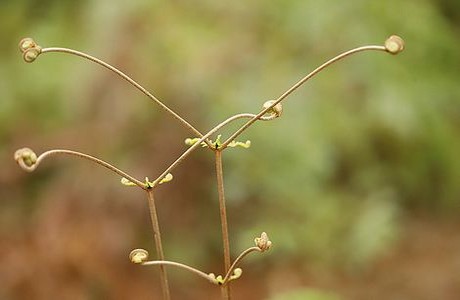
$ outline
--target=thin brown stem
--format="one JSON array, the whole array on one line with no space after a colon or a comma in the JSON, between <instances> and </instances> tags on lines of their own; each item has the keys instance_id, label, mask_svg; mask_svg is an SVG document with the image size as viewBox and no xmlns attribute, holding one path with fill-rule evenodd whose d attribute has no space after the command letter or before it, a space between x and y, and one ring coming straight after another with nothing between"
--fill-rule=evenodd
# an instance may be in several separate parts
<instances>
[{"instance_id":1,"label":"thin brown stem","mask_svg":"<svg viewBox=\"0 0 460 300\"><path fill-rule=\"evenodd\" d=\"M242 259L249 254L256 251L258 252L262 252L260 248L258 247L251 247L242 252L235 260L227 272L223 280L223 283L221 284L225 285L231 277L232 273Z\"/></svg>"},{"instance_id":2,"label":"thin brown stem","mask_svg":"<svg viewBox=\"0 0 460 300\"><path fill-rule=\"evenodd\" d=\"M189 271L199 276L204 278L210 282L217 285L218 281L214 278L203 272L197 269L181 263L171 261L161 260L159 261L151 261L143 262L142 265L157 265L161 266L165 265L169 265L181 268Z\"/></svg>"},{"instance_id":3,"label":"thin brown stem","mask_svg":"<svg viewBox=\"0 0 460 300\"><path fill-rule=\"evenodd\" d=\"M155 244L157 255L159 260L164 261L165 259L162 245L161 236L157 213L153 191L151 188L147 190L150 214L154 236ZM164 264L160 266L160 276L163 295L163 299L170 300L170 293L167 274Z\"/></svg>"},{"instance_id":4,"label":"thin brown stem","mask_svg":"<svg viewBox=\"0 0 460 300\"><path fill-rule=\"evenodd\" d=\"M353 54L364 51L373 50L388 52L388 50L383 46L372 45L370 46L365 46L356 48L345 52L329 60L321 65L304 77L291 87L275 100L272 104L261 111L241 127L233 134L222 144L222 148L224 148L232 141L237 137L255 122L275 106L282 101L303 84L315 75L333 63Z\"/></svg>"},{"instance_id":5,"label":"thin brown stem","mask_svg":"<svg viewBox=\"0 0 460 300\"><path fill-rule=\"evenodd\" d=\"M216 150L215 153L216 173L217 179L218 196L219 200L219 206L221 222L222 235L224 255L224 262L225 274L229 272L231 262L228 229L225 198L224 186L223 177L222 156L222 152L220 150ZM224 299L231 299L231 295L230 284L222 285L222 294Z\"/></svg>"},{"instance_id":6,"label":"thin brown stem","mask_svg":"<svg viewBox=\"0 0 460 300\"><path fill-rule=\"evenodd\" d=\"M195 135L199 137L203 137L201 133L189 123L181 117L141 85L123 72L111 65L97 58L83 52L71 49L59 47L50 47L41 49L40 54L46 53L57 52L70 54L78 56L87 59L100 65L104 67L118 75L136 88L144 94L177 120L184 126L188 129ZM209 141L204 141L207 143Z\"/></svg>"},{"instance_id":7,"label":"thin brown stem","mask_svg":"<svg viewBox=\"0 0 460 300\"><path fill-rule=\"evenodd\" d=\"M98 164L121 176L126 178L135 184L140 188L145 189L145 184L123 171L104 161L95 157L82 153L70 150L60 149L56 149L54 150L50 150L43 153L37 157L36 162L32 165L26 165L22 160L18 160L18 162L22 168L30 172L35 170L42 161L46 158L50 156L57 155L63 155L61 154L75 156L79 158L85 159Z\"/></svg>"}]
</instances>

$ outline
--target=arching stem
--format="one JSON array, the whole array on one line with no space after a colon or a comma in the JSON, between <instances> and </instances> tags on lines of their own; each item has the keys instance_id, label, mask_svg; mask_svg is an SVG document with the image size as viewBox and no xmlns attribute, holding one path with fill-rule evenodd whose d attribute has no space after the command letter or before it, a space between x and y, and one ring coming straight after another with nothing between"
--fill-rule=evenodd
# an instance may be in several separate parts
<instances>
[{"instance_id":1,"label":"arching stem","mask_svg":"<svg viewBox=\"0 0 460 300\"><path fill-rule=\"evenodd\" d=\"M243 258L249 254L256 251L258 252L262 252L262 250L260 248L256 247L251 247L242 252L235 260L227 272L223 280L223 285L227 284L234 270Z\"/></svg>"},{"instance_id":2,"label":"arching stem","mask_svg":"<svg viewBox=\"0 0 460 300\"><path fill-rule=\"evenodd\" d=\"M333 63L353 54L364 51L374 50L388 52L387 48L383 46L372 45L370 46L365 46L356 48L345 52L329 60L318 67L300 80L286 91L274 101L272 105L268 106L241 127L233 134L222 144L222 148L225 148L230 142L234 140L243 132L248 128L261 117L265 114L275 106L289 96L293 92L303 84L315 75Z\"/></svg>"},{"instance_id":3,"label":"arching stem","mask_svg":"<svg viewBox=\"0 0 460 300\"><path fill-rule=\"evenodd\" d=\"M113 72L125 80L152 100L158 105L165 111L181 123L185 127L189 130L195 135L199 137L204 136L188 122L176 113L141 85L123 72L111 65L97 58L83 52L71 49L59 47L49 47L41 49L40 54L55 52L57 52L69 54L84 58L102 66ZM206 143L210 143L209 142L205 140Z\"/></svg>"},{"instance_id":4,"label":"arching stem","mask_svg":"<svg viewBox=\"0 0 460 300\"><path fill-rule=\"evenodd\" d=\"M57 149L51 150L44 152L38 156L35 162L31 165L26 165L21 157L21 151L33 151L27 148L24 148L17 151L15 155L17 161L22 168L27 171L31 172L35 170L44 159L50 156L59 155L68 155L73 156L87 160L95 163L100 165L121 176L129 180L139 187L145 190L145 184L132 176L110 164L102 160L87 154L82 153L75 151L63 149Z\"/></svg>"},{"instance_id":5,"label":"arching stem","mask_svg":"<svg viewBox=\"0 0 460 300\"><path fill-rule=\"evenodd\" d=\"M218 283L215 278L213 278L207 274L197 269L181 263L170 261L162 260L158 260L160 261L147 261L142 263L142 265L146 266L151 265L157 265L161 266L168 265L184 269L193 273L207 280L212 283L217 285Z\"/></svg>"}]
</instances>

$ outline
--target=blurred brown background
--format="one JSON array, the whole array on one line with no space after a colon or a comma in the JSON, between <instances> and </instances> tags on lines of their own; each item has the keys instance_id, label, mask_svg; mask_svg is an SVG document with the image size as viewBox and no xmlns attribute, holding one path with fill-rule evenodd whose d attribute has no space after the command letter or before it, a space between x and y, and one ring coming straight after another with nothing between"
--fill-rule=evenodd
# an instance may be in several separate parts
<instances>
[{"instance_id":1,"label":"blurred brown background","mask_svg":"<svg viewBox=\"0 0 460 300\"><path fill-rule=\"evenodd\" d=\"M266 230L275 246L268 254L249 256L242 264L244 276L233 284L234 299L460 299L460 87L460 2L454 0L326 1L295 0L255 1L113 1L1 0L0 11L0 299L160 299L158 269L133 265L127 257L132 249L142 247L155 254L145 195L120 184L118 177L91 163L66 157L47 160L31 175L19 169L12 158L15 150L27 145L38 153L55 148L73 149L99 157L140 178L157 176L186 149L183 141L190 134L139 92L103 68L77 58L61 54L46 54L31 65L24 63L16 45L22 37L31 36L43 47L60 46L82 50L108 61L128 73L203 132L229 116L242 112L258 112L263 102L275 98L320 63L342 51L366 44L381 44L390 34L399 34L406 40L406 51L395 57L378 52L359 54L329 68L297 91L284 104L284 116L270 123L258 123L240 137L253 141L250 150L235 149L224 154L224 163L232 253L233 257L253 243L253 238ZM174 172L175 179L158 190L158 208L167 258L195 266L206 272L222 273L222 250L213 157L205 150L196 152ZM169 268L173 299L217 299L219 290L192 274Z\"/></svg>"}]
</instances>

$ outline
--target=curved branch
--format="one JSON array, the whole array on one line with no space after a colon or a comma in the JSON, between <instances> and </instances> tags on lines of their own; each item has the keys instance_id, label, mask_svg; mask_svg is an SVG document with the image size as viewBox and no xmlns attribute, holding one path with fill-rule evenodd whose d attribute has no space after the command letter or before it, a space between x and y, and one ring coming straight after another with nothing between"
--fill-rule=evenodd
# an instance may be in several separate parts
<instances>
[{"instance_id":1,"label":"curved branch","mask_svg":"<svg viewBox=\"0 0 460 300\"><path fill-rule=\"evenodd\" d=\"M387 48L383 46L372 45L370 46L365 46L356 48L345 52L327 61L318 67L308 74L287 90L280 96L270 105L266 107L240 128L225 141L222 145L223 149L232 141L255 122L261 117L275 106L286 98L303 84L315 75L327 67L335 62L340 60L355 53L372 50L388 52Z\"/></svg>"},{"instance_id":2,"label":"curved branch","mask_svg":"<svg viewBox=\"0 0 460 300\"><path fill-rule=\"evenodd\" d=\"M230 267L228 271L223 280L222 285L225 285L229 280L234 270L242 259L249 254L256 251L258 252L262 252L262 250L258 247L253 247L249 248L244 251L238 256Z\"/></svg>"},{"instance_id":3,"label":"curved branch","mask_svg":"<svg viewBox=\"0 0 460 300\"><path fill-rule=\"evenodd\" d=\"M210 282L214 284L218 284L218 282L207 274L199 270L184 264L176 262L163 260L159 260L161 261L151 261L143 262L142 265L169 265L184 269L189 271L208 280Z\"/></svg>"},{"instance_id":4,"label":"curved branch","mask_svg":"<svg viewBox=\"0 0 460 300\"><path fill-rule=\"evenodd\" d=\"M203 136L200 132L184 119L172 110L156 97L137 82L123 72L111 65L97 58L85 53L75 50L66 48L58 47L50 47L48 48L43 48L40 50L40 54L48 53L53 52L57 52L69 54L78 56L89 60L106 68L114 73L118 75L136 88L152 100L158 105L165 111L171 115L194 134L201 138ZM204 141L207 143L209 141Z\"/></svg>"},{"instance_id":5,"label":"curved branch","mask_svg":"<svg viewBox=\"0 0 460 300\"><path fill-rule=\"evenodd\" d=\"M92 156L82 153L70 150L59 149L46 151L40 155L31 163L25 163L24 159L19 152L25 149L21 149L16 152L15 157L19 165L25 170L31 172L35 170L41 162L41 161L50 156L63 154L68 155L74 156L85 159L100 165L121 176L126 178L141 188L145 190L147 189L144 183L138 180L130 175L108 163L102 160ZM31 151L35 155L32 150L25 148L27 151Z\"/></svg>"}]
</instances>

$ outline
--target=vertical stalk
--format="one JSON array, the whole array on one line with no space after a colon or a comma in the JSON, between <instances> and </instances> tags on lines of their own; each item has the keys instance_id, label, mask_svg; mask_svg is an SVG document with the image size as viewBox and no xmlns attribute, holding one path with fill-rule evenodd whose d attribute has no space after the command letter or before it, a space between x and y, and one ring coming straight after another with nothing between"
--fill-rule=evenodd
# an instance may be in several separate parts
<instances>
[{"instance_id":1,"label":"vertical stalk","mask_svg":"<svg viewBox=\"0 0 460 300\"><path fill-rule=\"evenodd\" d=\"M155 244L157 255L159 260L165 260L163 251L160 231L158 219L155 202L153 191L152 189L147 189L148 196L149 208L152 225L154 236ZM160 265L160 272L161 284L163 295L163 300L170 300L170 293L167 275L167 273L164 265Z\"/></svg>"},{"instance_id":2,"label":"vertical stalk","mask_svg":"<svg viewBox=\"0 0 460 300\"><path fill-rule=\"evenodd\" d=\"M221 222L222 234L224 253L224 259L225 275L229 270L231 265L230 256L230 251L229 240L227 219L225 199L224 186L223 179L222 156L222 151L218 149L215 150L216 171L219 202L219 206ZM230 286L228 282L221 287L223 299L231 299L231 295Z\"/></svg>"}]
</instances>

